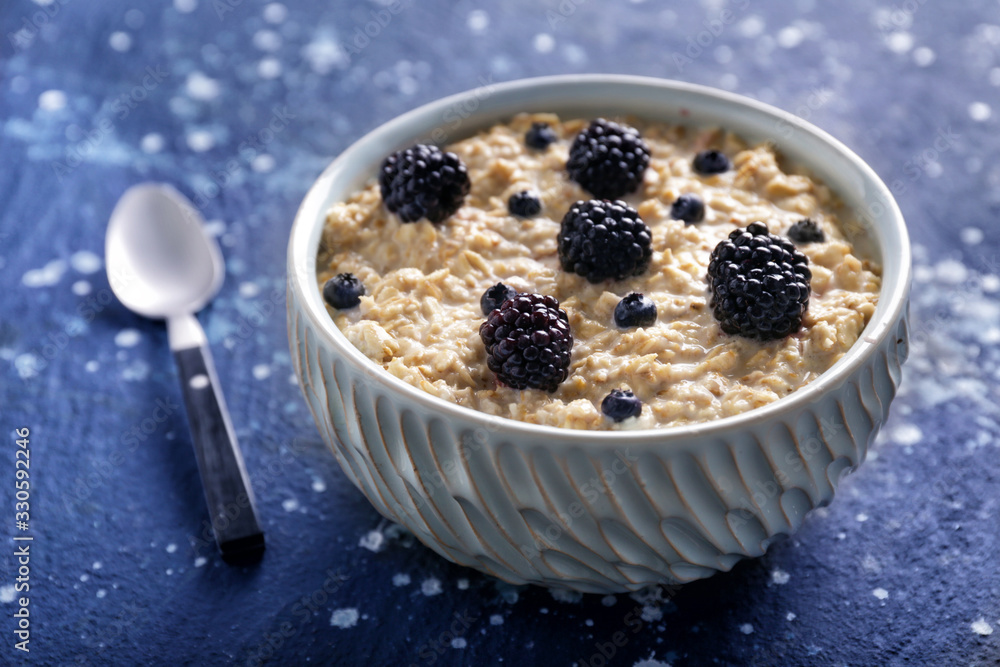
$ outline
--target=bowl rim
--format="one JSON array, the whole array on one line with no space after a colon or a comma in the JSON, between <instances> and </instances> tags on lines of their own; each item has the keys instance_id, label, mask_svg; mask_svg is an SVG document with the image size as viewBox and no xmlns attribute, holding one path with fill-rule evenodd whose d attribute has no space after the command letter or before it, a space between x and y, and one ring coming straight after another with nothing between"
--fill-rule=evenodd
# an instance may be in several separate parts
<instances>
[{"instance_id":1,"label":"bowl rim","mask_svg":"<svg viewBox=\"0 0 1000 667\"><path fill-rule=\"evenodd\" d=\"M796 413L842 383L864 367L888 336L896 336L895 327L907 305L911 279L911 247L903 216L890 190L869 165L839 140L794 114L742 95L698 84L646 76L611 74L573 74L533 77L491 84L493 99L540 87L621 85L677 91L712 99L718 103L750 109L768 115L822 142L846 159L886 209L882 223L892 225L901 245L882 249L884 271L886 252L890 250L900 256L898 279L891 293L885 293L885 273L876 312L854 343L838 361L808 384L768 404L738 414L702 422L655 428L607 430L585 430L530 423L490 414L450 402L410 384L384 370L351 344L326 312L316 278L315 247L310 258L310 238L316 226L325 224L328 207L327 192L335 173L366 145L384 136L400 133L413 123L432 115L440 120L443 113L481 93L478 87L432 101L399 115L374 128L341 152L323 171L308 191L294 218L287 251L288 289L296 292L297 302L317 331L332 348L390 390L401 393L435 413L462 422L475 422L493 432L500 430L530 438L575 445L659 445L712 436L735 429L752 429L784 413ZM432 129L424 127L422 131L405 133L413 143ZM448 137L449 143L474 133L467 132ZM310 271L295 270L297 266L311 267ZM305 289L315 293L306 299ZM692 113L692 126L699 125ZM482 113L472 112L470 118Z\"/></svg>"}]
</instances>

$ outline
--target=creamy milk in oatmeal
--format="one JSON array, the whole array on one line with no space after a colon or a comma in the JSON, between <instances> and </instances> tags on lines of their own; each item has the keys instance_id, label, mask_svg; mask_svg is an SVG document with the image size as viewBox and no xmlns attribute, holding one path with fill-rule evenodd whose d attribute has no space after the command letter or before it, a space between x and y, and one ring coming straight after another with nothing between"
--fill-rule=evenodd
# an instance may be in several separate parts
<instances>
[{"instance_id":1,"label":"creamy milk in oatmeal","mask_svg":"<svg viewBox=\"0 0 1000 667\"><path fill-rule=\"evenodd\" d=\"M833 194L822 184L786 168L768 145L749 146L730 133L629 120L648 145L652 157L637 192L624 198L652 230L652 260L643 275L595 284L561 269L556 245L561 220L573 203L593 196L568 178L565 167L570 144L591 119L561 121L552 114L524 115L448 147L466 164L472 188L459 210L438 225L424 220L405 225L384 207L377 182L330 210L318 260L319 285L338 273L353 273L367 290L356 308L328 311L347 339L386 371L427 392L466 407L527 422L579 429L655 428L710 420L741 413L773 402L817 378L853 345L874 311L880 286L879 267L854 255L838 217L844 214ZM780 340L761 342L722 332L711 311L705 271L713 248L735 229L762 220L772 233L784 235L793 223L806 217L818 223L825 234L825 242L798 244L812 271L810 302L799 332ZM484 320L479 297L499 280L519 291L555 296L567 313L574 339L568 378L552 393L534 389L517 390L499 384L488 367L479 329ZM615 327L613 312L620 299L631 292L641 292L654 300L659 314L654 325L629 329ZM616 423L601 414L601 399L615 388L630 388L643 403L641 416ZM692 156L706 148L720 149L733 160L732 170L705 177L692 171ZM684 193L698 194L705 203L705 220L694 225L670 218L671 202ZM538 191L543 207L540 215L524 220L508 213L508 197L524 190ZM543 151L526 147L523 137L534 121L549 122L559 139Z\"/></svg>"}]
</instances>

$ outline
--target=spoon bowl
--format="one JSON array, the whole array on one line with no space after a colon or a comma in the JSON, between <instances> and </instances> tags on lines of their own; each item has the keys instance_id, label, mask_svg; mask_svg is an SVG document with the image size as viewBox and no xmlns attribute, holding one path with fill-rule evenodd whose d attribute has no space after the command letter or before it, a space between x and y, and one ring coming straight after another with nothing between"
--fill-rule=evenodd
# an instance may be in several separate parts
<instances>
[{"instance_id":1,"label":"spoon bowl","mask_svg":"<svg viewBox=\"0 0 1000 667\"><path fill-rule=\"evenodd\" d=\"M128 190L118 203L111 217L107 232L106 255L111 287L121 302L131 310L150 318L161 319L199 311L217 294L224 280L224 264L217 244L204 230L200 215L182 195L169 185L153 184L140 184Z\"/></svg>"}]
</instances>

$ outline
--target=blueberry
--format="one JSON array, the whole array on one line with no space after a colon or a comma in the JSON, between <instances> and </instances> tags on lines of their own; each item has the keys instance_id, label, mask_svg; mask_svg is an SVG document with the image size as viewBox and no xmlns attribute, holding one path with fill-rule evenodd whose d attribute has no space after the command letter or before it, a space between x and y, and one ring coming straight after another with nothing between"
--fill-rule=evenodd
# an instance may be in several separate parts
<instances>
[{"instance_id":1,"label":"blueberry","mask_svg":"<svg viewBox=\"0 0 1000 667\"><path fill-rule=\"evenodd\" d=\"M356 307L360 302L360 297L365 294L365 288L359 279L350 273L341 273L327 281L323 288L323 297L330 306L337 309L346 309Z\"/></svg>"},{"instance_id":2,"label":"blueberry","mask_svg":"<svg viewBox=\"0 0 1000 667\"><path fill-rule=\"evenodd\" d=\"M614 312L614 317L616 325L622 328L644 327L652 325L656 321L657 311L655 303L649 298L641 293L633 292L622 299L617 305Z\"/></svg>"},{"instance_id":3,"label":"blueberry","mask_svg":"<svg viewBox=\"0 0 1000 667\"><path fill-rule=\"evenodd\" d=\"M525 134L525 141L526 145L532 148L543 150L559 139L548 123L542 122L533 122L531 129Z\"/></svg>"},{"instance_id":4,"label":"blueberry","mask_svg":"<svg viewBox=\"0 0 1000 667\"><path fill-rule=\"evenodd\" d=\"M620 422L631 417L637 417L641 414L642 406L642 402L629 390L614 389L604 398L601 405L601 409L604 415L616 422Z\"/></svg>"},{"instance_id":5,"label":"blueberry","mask_svg":"<svg viewBox=\"0 0 1000 667\"><path fill-rule=\"evenodd\" d=\"M797 244L812 243L821 243L825 241L825 235L821 227L814 221L810 219L804 219L796 222L789 228L788 237Z\"/></svg>"},{"instance_id":6,"label":"blueberry","mask_svg":"<svg viewBox=\"0 0 1000 667\"><path fill-rule=\"evenodd\" d=\"M688 224L692 224L700 222L704 219L705 213L705 208L704 203L700 197L694 194L681 194L673 203L671 207L671 218L681 220Z\"/></svg>"},{"instance_id":7,"label":"blueberry","mask_svg":"<svg viewBox=\"0 0 1000 667\"><path fill-rule=\"evenodd\" d=\"M540 200L537 194L527 190L511 195L508 201L508 210L513 215L524 218L529 218L535 216L541 211L542 205Z\"/></svg>"},{"instance_id":8,"label":"blueberry","mask_svg":"<svg viewBox=\"0 0 1000 667\"><path fill-rule=\"evenodd\" d=\"M504 301L514 298L518 294L517 291L501 282L500 282L485 291L481 298L480 304L483 315L488 316L494 310L500 307Z\"/></svg>"},{"instance_id":9,"label":"blueberry","mask_svg":"<svg viewBox=\"0 0 1000 667\"><path fill-rule=\"evenodd\" d=\"M698 153L693 160L693 167L696 172L703 175L711 175L721 173L727 171L733 167L728 157L720 151L716 150L706 150Z\"/></svg>"}]
</instances>

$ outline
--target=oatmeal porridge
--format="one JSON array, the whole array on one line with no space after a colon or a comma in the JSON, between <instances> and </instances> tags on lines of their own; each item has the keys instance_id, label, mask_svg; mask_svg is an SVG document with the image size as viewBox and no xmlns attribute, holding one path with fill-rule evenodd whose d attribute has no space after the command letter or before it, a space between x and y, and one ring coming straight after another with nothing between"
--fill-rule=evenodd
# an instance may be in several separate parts
<instances>
[{"instance_id":1,"label":"oatmeal porridge","mask_svg":"<svg viewBox=\"0 0 1000 667\"><path fill-rule=\"evenodd\" d=\"M435 396L472 409L527 422L577 429L656 428L718 419L769 404L816 379L851 348L874 312L880 287L880 266L856 256L843 231L845 211L828 187L787 167L769 145L750 146L729 132L626 120L629 125L577 119L563 121L551 114L525 114L440 150L419 146L388 158L378 179L329 211L318 258L318 278L334 322L354 346L387 372ZM567 364L543 382L517 389L525 371L501 359L537 359L539 351L526 349L539 341L544 363ZM522 336L524 350L506 350L494 339L531 320L542 322L547 334ZM438 190L419 198L399 180L415 173ZM734 293L734 276L752 255L760 270L737 277L757 298ZM593 239L594 228L606 237L630 239L618 256ZM590 137L590 152L580 160L582 138ZM789 314L781 321L763 311ZM503 320L503 310L522 310Z\"/></svg>"}]
</instances>

